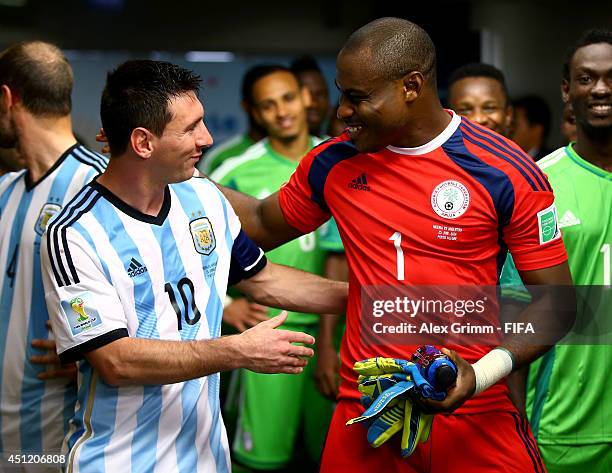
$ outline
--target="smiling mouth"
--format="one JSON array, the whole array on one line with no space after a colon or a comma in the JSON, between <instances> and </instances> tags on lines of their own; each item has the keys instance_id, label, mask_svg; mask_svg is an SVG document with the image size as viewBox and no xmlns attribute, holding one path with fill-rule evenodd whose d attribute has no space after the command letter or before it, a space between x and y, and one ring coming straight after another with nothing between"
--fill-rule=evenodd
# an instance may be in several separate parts
<instances>
[{"instance_id":1,"label":"smiling mouth","mask_svg":"<svg viewBox=\"0 0 612 473\"><path fill-rule=\"evenodd\" d=\"M593 104L588 106L589 109L597 114L608 114L612 112L612 104Z\"/></svg>"},{"instance_id":2,"label":"smiling mouth","mask_svg":"<svg viewBox=\"0 0 612 473\"><path fill-rule=\"evenodd\" d=\"M363 128L363 126L349 125L346 129L351 137L353 137L359 134Z\"/></svg>"}]
</instances>

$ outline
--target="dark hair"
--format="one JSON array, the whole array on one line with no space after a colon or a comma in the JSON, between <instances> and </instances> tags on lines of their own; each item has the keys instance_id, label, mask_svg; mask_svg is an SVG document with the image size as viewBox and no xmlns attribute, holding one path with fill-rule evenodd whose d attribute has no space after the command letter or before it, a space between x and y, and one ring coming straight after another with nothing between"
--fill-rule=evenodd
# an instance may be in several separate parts
<instances>
[{"instance_id":1,"label":"dark hair","mask_svg":"<svg viewBox=\"0 0 612 473\"><path fill-rule=\"evenodd\" d=\"M412 71L420 71L435 87L436 69L436 56L435 47L429 35L419 26L407 20L391 17L387 17L372 21L356 31L348 38L341 52L362 49L369 49L371 56L372 67L384 74L385 77L391 80L395 80Z\"/></svg>"},{"instance_id":2,"label":"dark hair","mask_svg":"<svg viewBox=\"0 0 612 473\"><path fill-rule=\"evenodd\" d=\"M29 41L16 44L3 52L0 56L0 83L8 86L14 94L18 97L25 108L34 115L47 116L63 116L71 113L71 95L73 83L73 76L71 67L59 48L54 45L39 41Z\"/></svg>"},{"instance_id":3,"label":"dark hair","mask_svg":"<svg viewBox=\"0 0 612 473\"><path fill-rule=\"evenodd\" d=\"M256 82L264 77L276 72L288 72L294 74L290 69L282 65L274 64L262 64L251 67L243 77L241 90L242 96L242 100L246 102L249 106L253 106L253 89Z\"/></svg>"},{"instance_id":4,"label":"dark hair","mask_svg":"<svg viewBox=\"0 0 612 473\"><path fill-rule=\"evenodd\" d=\"M506 97L506 101L509 101L509 95L503 72L497 68L489 64L483 63L470 63L463 65L453 71L450 75L448 81L448 89L456 82L464 78L481 77L490 78L499 82Z\"/></svg>"},{"instance_id":5,"label":"dark hair","mask_svg":"<svg viewBox=\"0 0 612 473\"><path fill-rule=\"evenodd\" d=\"M518 100L513 101L513 105L515 109L523 109L525 112L525 116L529 124L531 125L542 124L544 131L544 139L548 136L551 124L551 111L546 101L542 97L534 95L527 95L516 99Z\"/></svg>"},{"instance_id":6,"label":"dark hair","mask_svg":"<svg viewBox=\"0 0 612 473\"><path fill-rule=\"evenodd\" d=\"M322 72L316 60L312 56L308 55L304 55L293 60L290 65L290 68L293 73L297 75L303 72L317 72L321 74Z\"/></svg>"},{"instance_id":7,"label":"dark hair","mask_svg":"<svg viewBox=\"0 0 612 473\"><path fill-rule=\"evenodd\" d=\"M612 30L602 28L600 29L591 29L584 32L581 36L567 52L563 66L562 73L563 79L569 82L570 78L570 65L573 58L578 49L594 44L603 43L607 43L612 45Z\"/></svg>"},{"instance_id":8,"label":"dark hair","mask_svg":"<svg viewBox=\"0 0 612 473\"><path fill-rule=\"evenodd\" d=\"M193 72L170 63L148 60L132 60L124 63L107 75L107 81L102 96L100 110L102 123L112 155L121 154L126 150L133 130L138 127L143 127L160 137L172 117L168 106L170 100L182 94L193 92L198 94L201 78Z\"/></svg>"}]
</instances>

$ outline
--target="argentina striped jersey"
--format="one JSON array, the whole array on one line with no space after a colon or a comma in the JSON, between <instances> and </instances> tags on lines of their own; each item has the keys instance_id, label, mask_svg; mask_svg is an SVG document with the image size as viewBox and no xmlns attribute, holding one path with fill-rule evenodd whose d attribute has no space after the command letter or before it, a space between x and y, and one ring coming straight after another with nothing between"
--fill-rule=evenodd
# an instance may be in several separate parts
<instances>
[{"instance_id":1,"label":"argentina striped jersey","mask_svg":"<svg viewBox=\"0 0 612 473\"><path fill-rule=\"evenodd\" d=\"M156 216L145 215L129 206L95 181L81 191L48 228L42 258L46 264L43 276L48 305L61 359L79 361L79 391L73 430L68 433L68 472L228 472L230 467L227 439L219 407L219 374L180 383L165 385L117 387L106 384L82 355L125 336L179 341L209 339L219 336L224 298L228 284L253 275L265 265L264 253L245 236L231 206L213 184L205 179L193 178L185 182L168 186L160 213Z\"/></svg>"},{"instance_id":2,"label":"argentina striped jersey","mask_svg":"<svg viewBox=\"0 0 612 473\"><path fill-rule=\"evenodd\" d=\"M6 455L12 453L59 453L69 420L73 413L77 387L62 379L42 381L36 377L47 367L29 362L32 355L45 355L44 351L32 348L31 340L53 338L46 325L48 319L40 270L40 250L41 238L49 220L60 211L81 188L106 167L107 159L77 144L68 149L38 182L32 182L26 169L0 177L0 413L0 451Z\"/></svg>"}]
</instances>

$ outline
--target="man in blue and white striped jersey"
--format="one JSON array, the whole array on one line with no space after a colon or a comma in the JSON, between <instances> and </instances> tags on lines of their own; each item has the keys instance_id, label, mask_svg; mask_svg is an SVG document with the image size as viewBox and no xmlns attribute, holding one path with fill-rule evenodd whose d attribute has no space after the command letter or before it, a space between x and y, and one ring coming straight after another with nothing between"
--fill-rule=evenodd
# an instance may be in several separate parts
<instances>
[{"instance_id":1,"label":"man in blue and white striped jersey","mask_svg":"<svg viewBox=\"0 0 612 473\"><path fill-rule=\"evenodd\" d=\"M70 114L73 77L71 67L57 47L44 42L27 42L11 46L0 55L0 147L16 148L25 162L26 170L3 175L0 180L0 452L6 461L12 454L58 454L60 450L76 400L75 371L51 365L56 359L53 337L47 326L48 320L40 268L40 252L41 238L49 220L87 183L106 166L107 159L78 144L73 134Z\"/></svg>"},{"instance_id":2,"label":"man in blue and white striped jersey","mask_svg":"<svg viewBox=\"0 0 612 473\"><path fill-rule=\"evenodd\" d=\"M189 71L165 62L129 61L108 75L101 105L102 122L112 154L107 170L79 193L48 227L42 252L43 273L47 302L61 360L78 362L80 377L74 428L67 437L69 449L67 472L228 472L230 468L228 444L219 408L219 371L242 367L264 373L300 373L313 351L302 344L313 344L311 335L276 329L287 316L281 314L238 335L219 338L224 296L229 283L264 305L317 313L341 313L346 305L347 285L267 262L264 253L244 234L234 210L212 182L192 177L201 152L213 142L203 122L203 108L197 96L200 78Z\"/></svg>"}]
</instances>

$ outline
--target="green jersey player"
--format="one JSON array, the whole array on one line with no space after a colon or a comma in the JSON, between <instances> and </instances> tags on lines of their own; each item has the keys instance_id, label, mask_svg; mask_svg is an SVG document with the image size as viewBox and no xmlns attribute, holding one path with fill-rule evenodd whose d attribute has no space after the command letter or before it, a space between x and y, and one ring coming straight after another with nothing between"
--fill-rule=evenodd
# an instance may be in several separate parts
<instances>
[{"instance_id":1,"label":"green jersey player","mask_svg":"<svg viewBox=\"0 0 612 473\"><path fill-rule=\"evenodd\" d=\"M245 370L241 373L238 423L233 448L234 458L246 466L260 470L274 470L285 467L291 461L295 442L302 425L306 451L314 463L318 460L332 412L332 403L317 393L314 381L314 363L311 362L300 377L277 376L266 378ZM259 198L264 198L276 191L288 180L305 154L321 141L317 138L309 136L305 108L308 103L308 96L301 88L296 78L288 69L278 66L260 66L258 78L254 82L248 99L256 121L267 130L268 137L249 148L243 155L226 160L210 177L221 184ZM332 244L334 229L325 228L303 236L267 253L267 257L272 261L322 275L327 251L338 249L337 243ZM317 334L319 315L290 312L283 328ZM249 305L247 310L252 312L251 320L256 319L255 312L260 308ZM268 316L276 315L277 309L268 309ZM325 243L321 243L321 232ZM226 312L232 309L228 305Z\"/></svg>"},{"instance_id":2,"label":"green jersey player","mask_svg":"<svg viewBox=\"0 0 612 473\"><path fill-rule=\"evenodd\" d=\"M611 277L612 217L612 79L612 31L593 30L586 33L573 49L565 64L562 88L564 102L571 102L576 117L577 141L548 155L538 163L546 173L555 193L555 201L574 283L578 286L604 286L603 291L610 291ZM588 345L562 344L554 347L531 367L529 383L528 409L531 413L531 424L549 472L573 472L577 471L612 472L612 407L609 394L612 390L611 366L612 350L608 344ZM597 316L609 315L609 305L599 304Z\"/></svg>"}]
</instances>

